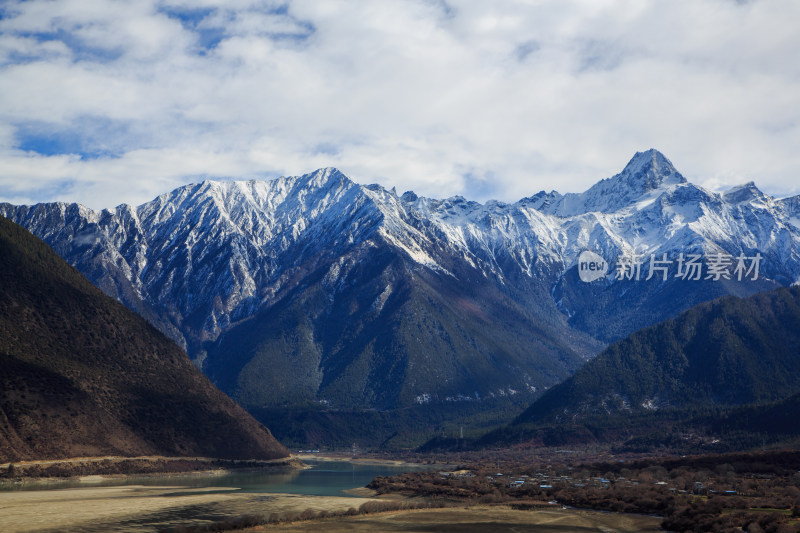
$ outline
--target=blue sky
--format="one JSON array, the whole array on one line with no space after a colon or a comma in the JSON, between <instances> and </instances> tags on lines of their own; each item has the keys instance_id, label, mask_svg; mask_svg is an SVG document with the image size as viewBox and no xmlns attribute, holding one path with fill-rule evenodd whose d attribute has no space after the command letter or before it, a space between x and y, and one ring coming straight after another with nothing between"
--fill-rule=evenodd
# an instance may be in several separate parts
<instances>
[{"instance_id":1,"label":"blue sky","mask_svg":"<svg viewBox=\"0 0 800 533\"><path fill-rule=\"evenodd\" d=\"M718 189L753 180L762 190L777 196L800 194L800 31L800 2L733 0L492 2L416 0L348 1L212 1L30 0L0 3L0 201L27 203L56 200L77 201L95 208L142 203L177 186L204 178L266 178L304 173L334 165L357 181L440 198L459 194L472 199L513 201L544 189L575 193L619 171L636 151L657 147L693 182Z\"/></svg>"}]
</instances>

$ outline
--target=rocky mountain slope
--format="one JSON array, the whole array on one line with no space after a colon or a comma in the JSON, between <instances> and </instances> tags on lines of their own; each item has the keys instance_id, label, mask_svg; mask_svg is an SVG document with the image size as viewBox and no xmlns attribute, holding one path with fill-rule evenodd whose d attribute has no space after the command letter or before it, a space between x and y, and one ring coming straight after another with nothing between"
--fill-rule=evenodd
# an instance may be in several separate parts
<instances>
[{"instance_id":1,"label":"rocky mountain slope","mask_svg":"<svg viewBox=\"0 0 800 533\"><path fill-rule=\"evenodd\" d=\"M286 457L289 452L274 439L268 430L217 389L193 365L181 349L137 315L98 290L40 240L7 219L0 217L0 338L0 462L23 460L111 455L137 456L142 455L193 456L235 459L268 459Z\"/></svg>"},{"instance_id":2,"label":"rocky mountain slope","mask_svg":"<svg viewBox=\"0 0 800 533\"><path fill-rule=\"evenodd\" d=\"M270 181L211 181L185 186L137 207L125 205L97 212L75 204L0 205L0 213L29 228L98 286L139 313L186 348L193 359L224 390L250 408L279 405L320 405L335 408L391 408L536 393L557 383L608 343L712 298L730 294L743 296L794 282L800 278L800 230L796 199L775 200L748 183L721 195L690 184L661 153L651 150L636 154L623 171L580 194L540 193L512 204L493 201L482 204L459 197L437 200L357 184L333 168ZM729 258L725 276L714 279L705 263L699 280L680 277L681 259L691 256ZM607 261L607 273L589 284L580 280L577 258L590 249ZM639 279L616 279L615 265L632 254L640 258ZM747 276L735 275L738 256L746 260ZM649 278L651 256L662 260Z\"/></svg>"}]
</instances>

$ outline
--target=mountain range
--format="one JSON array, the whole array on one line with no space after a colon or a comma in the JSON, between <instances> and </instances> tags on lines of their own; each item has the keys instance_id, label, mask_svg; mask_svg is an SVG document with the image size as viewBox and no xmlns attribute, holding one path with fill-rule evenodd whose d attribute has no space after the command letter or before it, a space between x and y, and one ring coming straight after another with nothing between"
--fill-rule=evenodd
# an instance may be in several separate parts
<instances>
[{"instance_id":1,"label":"mountain range","mask_svg":"<svg viewBox=\"0 0 800 533\"><path fill-rule=\"evenodd\" d=\"M0 216L0 340L0 462L114 455L123 456L163 455L233 459L274 459L288 456L288 451L274 439L268 430L217 389L194 367L182 349L137 315L96 288L41 241L22 228Z\"/></svg>"},{"instance_id":2,"label":"mountain range","mask_svg":"<svg viewBox=\"0 0 800 533\"><path fill-rule=\"evenodd\" d=\"M542 192L514 203L470 201L458 196L441 200L355 183L334 168L268 181L210 181L184 186L142 205L95 211L77 204L0 205L0 212L43 239L98 287L137 312L185 348L195 363L223 390L251 411L278 406L349 410L464 404L535 396L562 381L611 342L673 316L699 303L726 295L744 296L800 281L800 198L774 199L749 183L718 194L688 182L659 151L638 152L621 172L580 193ZM579 258L588 249L604 260L605 273L590 284L581 280ZM693 255L705 270L697 280L680 272ZM729 264L715 277L709 264L713 258ZM734 271L741 256L748 271Z\"/></svg>"}]
</instances>

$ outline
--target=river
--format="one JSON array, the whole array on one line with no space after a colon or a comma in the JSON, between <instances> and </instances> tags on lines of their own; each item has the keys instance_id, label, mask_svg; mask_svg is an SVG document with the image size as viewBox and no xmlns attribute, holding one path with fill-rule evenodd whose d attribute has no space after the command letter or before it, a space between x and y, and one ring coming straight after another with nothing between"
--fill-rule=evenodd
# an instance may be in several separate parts
<instances>
[{"instance_id":1,"label":"river","mask_svg":"<svg viewBox=\"0 0 800 533\"><path fill-rule=\"evenodd\" d=\"M302 494L321 496L350 496L344 491L366 485L377 476L395 475L400 473L429 468L423 465L401 465L368 463L334 460L313 460L303 459L304 463L311 468L274 471L268 469L233 471L226 473L209 473L112 477L92 476L61 481L29 482L22 484L1 484L0 490L48 490L73 488L125 486L159 486L182 487L189 489L199 489L215 487L225 487L227 492Z\"/></svg>"},{"instance_id":2,"label":"river","mask_svg":"<svg viewBox=\"0 0 800 533\"><path fill-rule=\"evenodd\" d=\"M367 485L376 476L392 475L428 467L415 465L401 465L303 459L310 468L284 471L256 470L178 475L110 477L93 476L69 480L0 485L0 530L4 533L31 531L64 531L94 533L110 531L151 532L177 525L204 524L234 516L253 514L266 516L272 513L301 512L307 509L332 511L358 507L368 499L344 491Z\"/></svg>"}]
</instances>

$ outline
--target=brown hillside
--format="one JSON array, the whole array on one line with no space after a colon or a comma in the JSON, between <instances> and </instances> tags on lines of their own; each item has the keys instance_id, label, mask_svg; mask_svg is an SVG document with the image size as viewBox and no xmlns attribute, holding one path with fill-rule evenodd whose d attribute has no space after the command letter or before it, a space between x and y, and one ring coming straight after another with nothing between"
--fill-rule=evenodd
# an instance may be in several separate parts
<instances>
[{"instance_id":1,"label":"brown hillside","mask_svg":"<svg viewBox=\"0 0 800 533\"><path fill-rule=\"evenodd\" d=\"M209 382L193 365L182 350L138 316L97 289L53 252L46 244L22 228L0 216L0 462L99 455L153 455L269 459L288 456L288 451L274 439L270 432Z\"/></svg>"}]
</instances>

